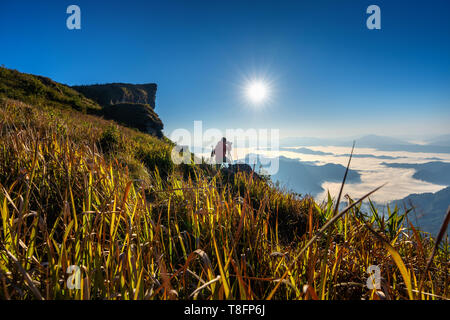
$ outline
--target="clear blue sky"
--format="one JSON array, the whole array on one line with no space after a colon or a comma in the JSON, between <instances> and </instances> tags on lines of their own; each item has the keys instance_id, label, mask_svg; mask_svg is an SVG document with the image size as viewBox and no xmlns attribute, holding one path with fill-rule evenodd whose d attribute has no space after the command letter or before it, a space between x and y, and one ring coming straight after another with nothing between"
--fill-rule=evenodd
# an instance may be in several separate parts
<instances>
[{"instance_id":1,"label":"clear blue sky","mask_svg":"<svg viewBox=\"0 0 450 320\"><path fill-rule=\"evenodd\" d=\"M165 133L177 128L192 128L194 120L204 120L204 127L229 128L280 128L282 136L304 135L337 136L372 133L386 135L438 133L450 133L450 1L399 1L395 0L347 1L218 0L101 1L15 1L1 0L0 5L0 63L23 72L44 75L69 85L111 82L128 82L133 83L156 82L158 86L156 110L165 124ZM271 82L270 102L259 108L249 106L242 94L245 78L262 78ZM71 4L80 5L82 18L81 30L70 31L66 27L66 7ZM366 9L371 3L381 7L381 30L367 30L366 25Z\"/></svg>"}]
</instances>

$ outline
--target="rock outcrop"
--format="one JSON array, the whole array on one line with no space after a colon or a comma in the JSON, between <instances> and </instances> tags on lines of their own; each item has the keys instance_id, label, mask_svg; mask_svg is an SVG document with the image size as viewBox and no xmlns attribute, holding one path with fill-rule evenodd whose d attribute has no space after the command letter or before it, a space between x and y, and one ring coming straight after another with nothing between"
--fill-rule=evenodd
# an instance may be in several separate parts
<instances>
[{"instance_id":1,"label":"rock outcrop","mask_svg":"<svg viewBox=\"0 0 450 320\"><path fill-rule=\"evenodd\" d=\"M254 179L260 180L261 176L255 172L251 166L245 163L236 163L234 164L230 164L226 167L221 168L221 173L230 180L232 181L234 178L235 174L242 172L253 176Z\"/></svg>"},{"instance_id":2,"label":"rock outcrop","mask_svg":"<svg viewBox=\"0 0 450 320\"><path fill-rule=\"evenodd\" d=\"M113 105L123 103L146 104L150 105L154 110L155 106L155 102L157 87L156 83L140 84L112 83L108 84L86 85L71 87L74 89L103 106Z\"/></svg>"},{"instance_id":3,"label":"rock outcrop","mask_svg":"<svg viewBox=\"0 0 450 320\"><path fill-rule=\"evenodd\" d=\"M107 119L111 119L127 126L135 128L141 131L158 137L162 137L163 124L159 117L154 110L157 86L155 83L141 84L110 83L112 84L85 85L81 86L73 86L72 88L83 94L85 96L95 101L103 107L103 116Z\"/></svg>"},{"instance_id":4,"label":"rock outcrop","mask_svg":"<svg viewBox=\"0 0 450 320\"><path fill-rule=\"evenodd\" d=\"M105 118L114 120L129 127L135 128L141 131L161 138L162 136L163 123L150 105L146 104L128 103L121 103L104 107L103 114Z\"/></svg>"}]
</instances>

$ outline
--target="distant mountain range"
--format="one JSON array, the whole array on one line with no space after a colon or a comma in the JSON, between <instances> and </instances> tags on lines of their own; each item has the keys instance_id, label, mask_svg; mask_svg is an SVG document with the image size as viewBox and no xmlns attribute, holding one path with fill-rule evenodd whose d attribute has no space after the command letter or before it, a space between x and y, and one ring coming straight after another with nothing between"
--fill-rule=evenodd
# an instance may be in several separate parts
<instances>
[{"instance_id":1,"label":"distant mountain range","mask_svg":"<svg viewBox=\"0 0 450 320\"><path fill-rule=\"evenodd\" d=\"M439 231L448 208L450 204L450 186L435 193L412 194L400 200L394 201L393 204L396 204L401 207L414 208L414 212L409 214L409 218L412 222L417 224L421 230L428 232L436 236Z\"/></svg>"},{"instance_id":2,"label":"distant mountain range","mask_svg":"<svg viewBox=\"0 0 450 320\"><path fill-rule=\"evenodd\" d=\"M450 134L446 134L448 135L442 135L434 138L428 139L427 139L426 143L430 145L445 146L450 146Z\"/></svg>"},{"instance_id":3,"label":"distant mountain range","mask_svg":"<svg viewBox=\"0 0 450 320\"><path fill-rule=\"evenodd\" d=\"M282 151L287 151L311 155L331 156L342 157L350 157L350 153L342 154L337 154L329 152L318 151L307 148L302 147L298 148L294 148L282 147L279 149ZM372 158L388 160L392 160L396 159L405 158L403 157L397 156L397 157L381 155L365 154L353 154L352 157L355 158Z\"/></svg>"},{"instance_id":4,"label":"distant mountain range","mask_svg":"<svg viewBox=\"0 0 450 320\"><path fill-rule=\"evenodd\" d=\"M372 148L383 151L397 151L416 152L439 153L450 153L450 135L444 135L428 140L426 144L418 144L412 143L399 139L391 137L374 135L367 135L362 137L352 138L321 138L303 137L285 138L280 140L280 146L284 147L295 146L342 146L351 147L354 140L356 143L356 147L363 148Z\"/></svg>"}]
</instances>

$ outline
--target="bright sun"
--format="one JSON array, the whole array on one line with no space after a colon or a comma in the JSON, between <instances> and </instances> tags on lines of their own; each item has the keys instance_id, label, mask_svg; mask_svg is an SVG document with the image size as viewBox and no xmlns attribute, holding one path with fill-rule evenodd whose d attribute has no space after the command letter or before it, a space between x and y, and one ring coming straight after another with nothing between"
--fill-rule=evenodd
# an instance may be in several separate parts
<instances>
[{"instance_id":1,"label":"bright sun","mask_svg":"<svg viewBox=\"0 0 450 320\"><path fill-rule=\"evenodd\" d=\"M246 91L248 99L254 103L260 103L264 101L267 97L268 93L268 86L264 83L260 81L256 81L251 83L247 86L247 87Z\"/></svg>"}]
</instances>

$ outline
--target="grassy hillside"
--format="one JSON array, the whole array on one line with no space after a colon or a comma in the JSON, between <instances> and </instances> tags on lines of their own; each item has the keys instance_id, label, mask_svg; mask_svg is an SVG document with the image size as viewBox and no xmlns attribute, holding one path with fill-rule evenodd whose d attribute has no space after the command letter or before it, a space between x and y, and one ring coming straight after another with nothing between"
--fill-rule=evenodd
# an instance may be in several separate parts
<instances>
[{"instance_id":1,"label":"grassy hillside","mask_svg":"<svg viewBox=\"0 0 450 320\"><path fill-rule=\"evenodd\" d=\"M131 128L135 128L143 132L149 133L161 138L162 134L163 124L158 115L154 110L155 104L156 84L133 85L129 84L112 84L69 87L45 77L22 73L18 71L0 67L0 99L11 99L23 102L44 109L78 110L84 113L97 115L113 120Z\"/></svg>"},{"instance_id":2,"label":"grassy hillside","mask_svg":"<svg viewBox=\"0 0 450 320\"><path fill-rule=\"evenodd\" d=\"M406 214L394 209L387 218L379 216L375 210L366 214L360 211L360 204L348 198L350 206L346 211L334 211L333 200L323 204L315 203L313 199L285 192L274 187L270 181L245 173L228 174L207 165L174 165L171 160L172 143L91 115L84 114L73 108L62 108L51 100L44 106L4 98L0 104L0 299L310 299L439 299L450 296L449 264L450 256L448 241L443 241L439 247L430 268L426 270L426 260L431 254L436 241L413 229L402 229ZM366 288L367 268L371 265L379 265L383 279L381 288L377 291ZM80 290L69 289L67 282L71 273L66 271L73 265L80 267L82 280Z\"/></svg>"},{"instance_id":3,"label":"grassy hillside","mask_svg":"<svg viewBox=\"0 0 450 320\"><path fill-rule=\"evenodd\" d=\"M40 107L53 107L61 109L74 109L79 111L97 114L101 110L101 106L92 100L88 99L78 92L66 86L45 77L22 73L18 71L0 67L0 98L8 98L17 100Z\"/></svg>"}]
</instances>

